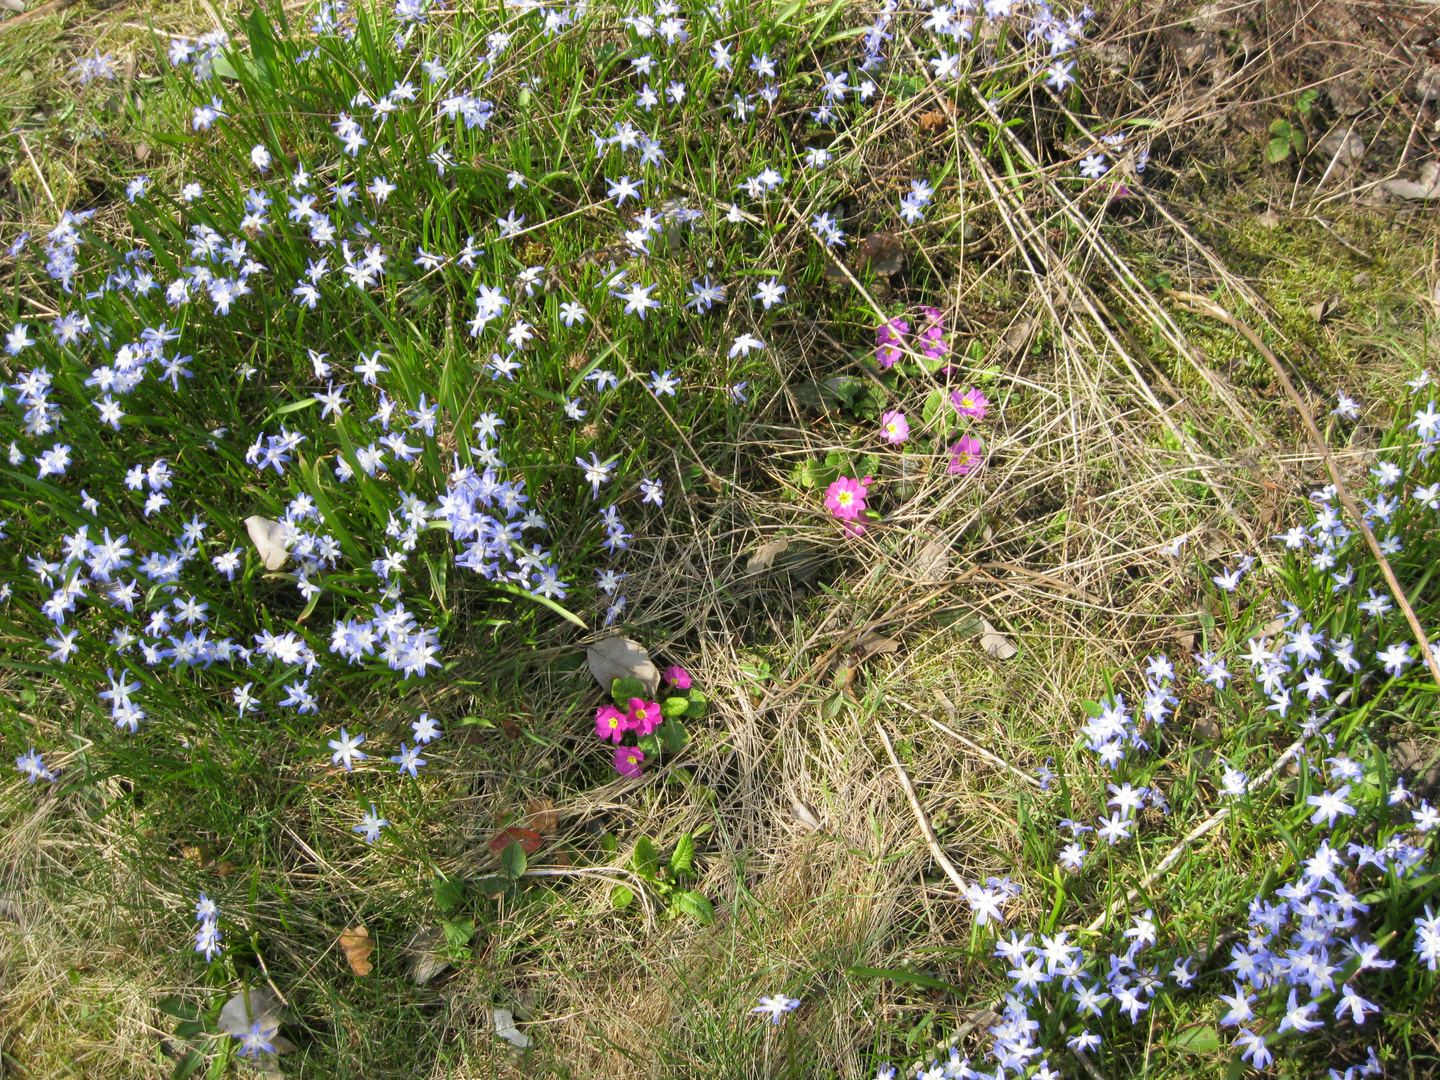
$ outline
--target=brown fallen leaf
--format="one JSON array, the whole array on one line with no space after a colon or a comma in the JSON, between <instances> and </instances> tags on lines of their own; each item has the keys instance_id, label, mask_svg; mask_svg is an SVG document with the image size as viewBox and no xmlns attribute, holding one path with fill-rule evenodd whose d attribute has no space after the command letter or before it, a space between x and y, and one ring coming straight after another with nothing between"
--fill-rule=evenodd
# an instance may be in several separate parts
<instances>
[{"instance_id":1,"label":"brown fallen leaf","mask_svg":"<svg viewBox=\"0 0 1440 1080\"><path fill-rule=\"evenodd\" d=\"M867 265L875 273L886 276L894 274L900 270L904 262L904 250L902 242L891 233L881 232L868 235L861 244L857 257L857 266L863 267Z\"/></svg>"},{"instance_id":2,"label":"brown fallen leaf","mask_svg":"<svg viewBox=\"0 0 1440 1080\"><path fill-rule=\"evenodd\" d=\"M950 566L951 558L951 549L949 543L939 538L931 538L920 549L916 557L913 569L919 581L939 581L944 579Z\"/></svg>"},{"instance_id":3,"label":"brown fallen leaf","mask_svg":"<svg viewBox=\"0 0 1440 1080\"><path fill-rule=\"evenodd\" d=\"M1014 356L1028 348L1038 324L1035 320L1027 319L1016 322L1001 335L1001 343L1007 356Z\"/></svg>"},{"instance_id":4,"label":"brown fallen leaf","mask_svg":"<svg viewBox=\"0 0 1440 1080\"><path fill-rule=\"evenodd\" d=\"M520 843L522 850L528 855L532 854L543 845L543 840L540 834L532 829L517 827L512 827L501 830L493 837L489 844L490 850L497 854L501 852L513 842Z\"/></svg>"},{"instance_id":5,"label":"brown fallen leaf","mask_svg":"<svg viewBox=\"0 0 1440 1080\"><path fill-rule=\"evenodd\" d=\"M559 813L554 807L553 800L547 797L537 797L530 799L526 806L526 824L541 837L559 832Z\"/></svg>"},{"instance_id":6,"label":"brown fallen leaf","mask_svg":"<svg viewBox=\"0 0 1440 1080\"><path fill-rule=\"evenodd\" d=\"M373 966L368 959L375 947L375 942L370 936L366 927L362 924L356 927L343 930L339 937L339 944L353 973L362 977L372 972Z\"/></svg>"},{"instance_id":7,"label":"brown fallen leaf","mask_svg":"<svg viewBox=\"0 0 1440 1080\"><path fill-rule=\"evenodd\" d=\"M946 113L937 110L923 113L918 117L918 128L921 135L934 135L944 131L949 126L949 118Z\"/></svg>"},{"instance_id":8,"label":"brown fallen leaf","mask_svg":"<svg viewBox=\"0 0 1440 1080\"><path fill-rule=\"evenodd\" d=\"M500 719L501 729L505 736L513 740L519 738L521 734L521 727L517 720L511 716L506 716Z\"/></svg>"},{"instance_id":9,"label":"brown fallen leaf","mask_svg":"<svg viewBox=\"0 0 1440 1080\"><path fill-rule=\"evenodd\" d=\"M873 656L893 653L899 650L900 642L870 630L856 644L853 649L853 656L857 664Z\"/></svg>"},{"instance_id":10,"label":"brown fallen leaf","mask_svg":"<svg viewBox=\"0 0 1440 1080\"><path fill-rule=\"evenodd\" d=\"M1196 735L1206 740L1213 741L1218 740L1222 733L1218 725L1212 720L1201 715L1194 720L1193 729Z\"/></svg>"},{"instance_id":11,"label":"brown fallen leaf","mask_svg":"<svg viewBox=\"0 0 1440 1080\"><path fill-rule=\"evenodd\" d=\"M293 531L284 523L258 515L251 515L244 520L247 531L259 554L267 570L274 571L281 569L289 556L289 547L293 545L295 539Z\"/></svg>"},{"instance_id":12,"label":"brown fallen leaf","mask_svg":"<svg viewBox=\"0 0 1440 1080\"><path fill-rule=\"evenodd\" d=\"M791 802L791 815L812 831L819 831L822 826L814 810L805 803L792 797Z\"/></svg>"},{"instance_id":13,"label":"brown fallen leaf","mask_svg":"<svg viewBox=\"0 0 1440 1080\"><path fill-rule=\"evenodd\" d=\"M1392 195L1407 200L1428 200L1440 198L1440 162L1431 161L1425 163L1421 168L1418 181L1395 179L1382 181L1380 187Z\"/></svg>"},{"instance_id":14,"label":"brown fallen leaf","mask_svg":"<svg viewBox=\"0 0 1440 1080\"><path fill-rule=\"evenodd\" d=\"M746 569L746 574L755 574L771 568L776 557L787 549L790 542L788 537L781 537L761 545L747 562Z\"/></svg>"}]
</instances>

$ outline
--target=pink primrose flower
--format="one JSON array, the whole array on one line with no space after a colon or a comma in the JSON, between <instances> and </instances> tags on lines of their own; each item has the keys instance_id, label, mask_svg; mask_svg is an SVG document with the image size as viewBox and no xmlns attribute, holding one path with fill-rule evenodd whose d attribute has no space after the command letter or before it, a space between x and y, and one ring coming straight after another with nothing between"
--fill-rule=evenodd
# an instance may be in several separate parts
<instances>
[{"instance_id":1,"label":"pink primrose flower","mask_svg":"<svg viewBox=\"0 0 1440 1080\"><path fill-rule=\"evenodd\" d=\"M658 703L637 698L630 698L629 702L630 710L627 718L630 729L638 731L642 736L650 734L662 722L662 712Z\"/></svg>"},{"instance_id":2,"label":"pink primrose flower","mask_svg":"<svg viewBox=\"0 0 1440 1080\"><path fill-rule=\"evenodd\" d=\"M893 445L903 444L908 439L910 428L905 414L900 411L893 411L882 414L882 437Z\"/></svg>"},{"instance_id":3,"label":"pink primrose flower","mask_svg":"<svg viewBox=\"0 0 1440 1080\"><path fill-rule=\"evenodd\" d=\"M692 680L690 675L683 667L676 665L667 669L662 673L665 680L678 689L689 689L692 685Z\"/></svg>"},{"instance_id":4,"label":"pink primrose flower","mask_svg":"<svg viewBox=\"0 0 1440 1080\"><path fill-rule=\"evenodd\" d=\"M629 726L627 720L626 714L611 706L603 706L597 710L595 721L596 735L603 739L608 739L617 744L620 743Z\"/></svg>"},{"instance_id":5,"label":"pink primrose flower","mask_svg":"<svg viewBox=\"0 0 1440 1080\"><path fill-rule=\"evenodd\" d=\"M987 413L989 403L983 392L972 387L964 391L953 391L951 395L952 404L958 413L962 416L978 420L983 418Z\"/></svg>"},{"instance_id":6,"label":"pink primrose flower","mask_svg":"<svg viewBox=\"0 0 1440 1080\"><path fill-rule=\"evenodd\" d=\"M646 756L639 748L621 747L616 747L614 751L614 766L621 775L630 778L638 778L641 774L641 764Z\"/></svg>"},{"instance_id":7,"label":"pink primrose flower","mask_svg":"<svg viewBox=\"0 0 1440 1080\"><path fill-rule=\"evenodd\" d=\"M981 456L982 447L979 439L967 435L949 448L951 460L946 473L953 475L966 475L982 466L983 462Z\"/></svg>"},{"instance_id":8,"label":"pink primrose flower","mask_svg":"<svg viewBox=\"0 0 1440 1080\"><path fill-rule=\"evenodd\" d=\"M835 517L845 521L857 518L866 508L867 485L872 481L872 477L866 476L862 481L842 476L828 487L825 501L825 505Z\"/></svg>"},{"instance_id":9,"label":"pink primrose flower","mask_svg":"<svg viewBox=\"0 0 1440 1080\"><path fill-rule=\"evenodd\" d=\"M877 329L877 344L900 343L910 331L910 324L899 316L888 321Z\"/></svg>"}]
</instances>

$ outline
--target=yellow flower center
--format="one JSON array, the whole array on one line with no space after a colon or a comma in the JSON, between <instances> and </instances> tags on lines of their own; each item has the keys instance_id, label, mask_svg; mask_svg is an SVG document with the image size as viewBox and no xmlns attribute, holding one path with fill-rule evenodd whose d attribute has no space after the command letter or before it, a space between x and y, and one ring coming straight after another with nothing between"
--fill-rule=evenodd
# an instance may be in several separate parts
<instances>
[{"instance_id":1,"label":"yellow flower center","mask_svg":"<svg viewBox=\"0 0 1440 1080\"><path fill-rule=\"evenodd\" d=\"M842 506L848 507L852 500L852 494L847 491L842 491L837 496L837 502Z\"/></svg>"}]
</instances>

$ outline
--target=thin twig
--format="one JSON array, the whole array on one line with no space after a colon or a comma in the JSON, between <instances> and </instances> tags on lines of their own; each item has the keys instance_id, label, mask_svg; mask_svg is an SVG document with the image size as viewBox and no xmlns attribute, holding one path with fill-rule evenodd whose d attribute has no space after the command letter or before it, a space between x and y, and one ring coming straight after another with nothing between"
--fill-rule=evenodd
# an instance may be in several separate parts
<instances>
[{"instance_id":1,"label":"thin twig","mask_svg":"<svg viewBox=\"0 0 1440 1080\"><path fill-rule=\"evenodd\" d=\"M1318 215L1311 215L1311 219L1321 226L1340 243L1358 257L1369 263L1375 262L1374 256L1358 247L1342 236L1330 222Z\"/></svg>"},{"instance_id":2,"label":"thin twig","mask_svg":"<svg viewBox=\"0 0 1440 1080\"><path fill-rule=\"evenodd\" d=\"M1255 332L1209 298L1186 292L1167 290L1182 306L1194 312L1208 315L1228 325L1248 339L1267 360L1302 419L1313 445L1322 458L1344 508L1351 515L1380 567L1382 573L1420 646L1423 658L1436 684L1440 687L1440 664L1430 646L1427 636L1379 543L1343 481L1337 464L1318 428L1308 407L1299 394L1275 353L1261 340Z\"/></svg>"},{"instance_id":3,"label":"thin twig","mask_svg":"<svg viewBox=\"0 0 1440 1080\"><path fill-rule=\"evenodd\" d=\"M49 1L29 11L17 15L0 23L0 34L52 14L55 14L72 4L75 0L47 0Z\"/></svg>"},{"instance_id":4,"label":"thin twig","mask_svg":"<svg viewBox=\"0 0 1440 1080\"><path fill-rule=\"evenodd\" d=\"M31 165L33 170L53 209L58 214L60 210L41 169L33 154L23 131L17 133L25 154Z\"/></svg>"},{"instance_id":5,"label":"thin twig","mask_svg":"<svg viewBox=\"0 0 1440 1080\"><path fill-rule=\"evenodd\" d=\"M933 857L954 883L962 896L967 892L968 885L941 849L938 839L925 814L908 776L896 755L889 738L878 719L875 724L890 761L895 770Z\"/></svg>"},{"instance_id":6,"label":"thin twig","mask_svg":"<svg viewBox=\"0 0 1440 1080\"><path fill-rule=\"evenodd\" d=\"M1104 1080L1103 1076L1096 1068L1085 1053L1077 1048L1073 1050L1074 1055L1090 1077L1094 1080Z\"/></svg>"},{"instance_id":7,"label":"thin twig","mask_svg":"<svg viewBox=\"0 0 1440 1080\"><path fill-rule=\"evenodd\" d=\"M1102 604L1100 600L1083 589L1076 587L1047 574L1009 563L999 562L985 562L978 564L983 568L1003 571L1030 578L1048 585L1054 588L1071 594L1093 604Z\"/></svg>"},{"instance_id":8,"label":"thin twig","mask_svg":"<svg viewBox=\"0 0 1440 1080\"><path fill-rule=\"evenodd\" d=\"M1039 779L1024 772L935 719L927 716L927 721L933 726L965 745L978 755L1012 773L1028 783L1043 790L1043 786Z\"/></svg>"}]
</instances>

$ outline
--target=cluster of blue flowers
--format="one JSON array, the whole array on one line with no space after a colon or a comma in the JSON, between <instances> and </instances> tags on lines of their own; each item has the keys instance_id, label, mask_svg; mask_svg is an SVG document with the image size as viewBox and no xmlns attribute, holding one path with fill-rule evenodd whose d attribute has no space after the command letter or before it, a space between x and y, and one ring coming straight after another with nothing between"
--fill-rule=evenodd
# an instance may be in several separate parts
<instances>
[{"instance_id":1,"label":"cluster of blue flowers","mask_svg":"<svg viewBox=\"0 0 1440 1080\"><path fill-rule=\"evenodd\" d=\"M1356 892L1355 879L1369 871L1382 884L1421 879L1434 862L1431 839L1440 829L1440 811L1423 801L1410 810L1414 797L1400 778L1388 792L1374 786L1377 765L1363 766L1342 754L1325 760L1333 789L1306 798L1311 824L1329 829L1358 814L1380 830L1374 842L1352 841L1336 847L1325 836L1291 881L1250 901L1247 939L1229 949L1234 993L1218 995L1225 1008L1220 1024L1239 1029L1234 1041L1242 1057L1259 1070L1273 1063L1275 1040L1293 1030L1297 1037L1334 1019L1361 1026L1382 1008L1362 995L1361 974L1396 966L1364 933L1362 917L1372 909ZM1170 979L1176 990L1190 990L1197 975L1192 958L1178 958L1166 974L1143 954L1160 942L1155 914L1148 910L1125 931L1126 950L1090 956L1064 932L1042 936L1038 945L1014 932L994 946L1013 981L999 1023L989 1029L986 1056L996 1064L993 1072L979 1071L955 1048L948 1059L914 1066L916 1080L987 1080L1034 1067L1033 1076L1059 1077L1046 1058L1054 1049L1034 1041L1041 1025L1031 1014L1038 1007L1046 1018L1073 1011L1066 1047L1083 1052L1096 1051L1103 1039L1085 1023L1103 1017L1110 1005L1135 1025ZM1156 785L1138 786L1107 783L1113 814L1096 823L1112 845L1130 835L1131 813L1148 803L1168 813L1168 803ZM1117 697L1084 727L1087 748L1098 753L1122 742L1143 747L1134 719ZM978 925L1003 921L1001 905L1020 891L1009 879L990 878L984 887L972 883L966 894ZM1147 718L1157 725L1176 702L1169 689L1174 667L1162 656L1147 660ZM1414 920L1413 953L1431 971L1440 969L1440 919L1428 909ZM1239 797L1250 793L1245 775L1227 765L1222 796ZM1081 870L1086 852L1073 841L1060 854L1060 865L1071 873ZM1269 1000L1284 1001L1275 1030L1266 1032L1256 1024ZM1374 1046L1366 1049L1366 1061L1344 1072L1348 1079L1380 1072ZM1303 736L1329 746L1319 718L1312 717L1301 726ZM1059 823L1077 835L1096 829L1068 818ZM877 1075L880 1080L897 1076L896 1067L884 1066ZM1319 763L1302 754L1302 765L1318 773ZM1409 813L1392 819L1392 807Z\"/></svg>"},{"instance_id":2,"label":"cluster of blue flowers","mask_svg":"<svg viewBox=\"0 0 1440 1080\"><path fill-rule=\"evenodd\" d=\"M9 443L12 466L33 460L36 480L62 484L79 470L106 496L104 473L72 411L76 407L113 432L128 433L188 383L231 377L248 384L260 373L249 361L230 374L197 360L204 332L189 310L202 301L219 321L252 317L251 302L273 286L267 264L303 260L307 268L290 293L297 308L311 312L351 294L385 290L405 229L382 215L393 194L413 179L390 145L399 116L428 117L439 138L412 151L442 177L456 166L456 146L490 128L498 107L479 90L458 86L455 63L434 54L420 64L424 82L357 88L329 125L334 145L325 161L289 162L263 142L247 155L255 177L242 195L187 182L170 198L141 176L126 191L140 214L156 199L180 212L185 255L134 246L109 267L82 265L94 212L66 212L47 236L45 271L75 302L53 319L51 342L40 342L22 322L6 336L11 357L44 356L11 383L21 435ZM51 594L38 605L57 630L47 640L49 660L67 664L106 621L110 686L101 693L117 726L134 733L145 713L117 662L135 652L148 667L208 667L267 658L305 676L275 679L280 707L316 711L317 648L276 647L273 634L246 648L214 622L206 581L192 569L207 557L217 576L233 586L247 565L248 549L220 539L193 506L176 522L183 468L211 469L177 446L166 457L130 466L123 476L141 517L169 533L169 540L140 550L126 505L78 492L83 517L57 557L28 555L34 579ZM572 586L555 555L525 534L549 532L545 517L530 506L524 477L506 477L499 444L500 414L484 412L466 462L456 451L436 503L402 488L390 492L385 549L368 557L377 588L376 619L337 619L329 650L354 665L377 657L406 679L439 667L439 630L381 614L402 595L409 561L426 526L441 523L457 543L456 564L548 600L564 600ZM308 349L321 425L251 432L243 460L273 483L290 486L301 458L331 456L337 482L398 477L407 469L418 487L432 485L436 442L458 421L396 372L393 350L381 346L348 360L358 383L343 382L334 356ZM606 182L616 210L665 188L663 126L647 133L635 122L661 105L661 94L676 109L687 99L681 71L691 34L676 5L662 0L652 13L627 16L636 46L630 67L643 82L633 103L618 102L604 132L590 131L597 165L640 170ZM523 270L514 283L476 281L469 333L484 347L494 334L505 342L490 354L491 378L513 380L541 336L525 305L543 301L551 272L540 265ZM274 544L288 552L294 584L305 602L314 603L346 556L313 495L290 488ZM189 121L197 138L246 120L241 99L210 91L217 70L237 62L227 34L172 41L168 61L188 70L200 95ZM529 20L547 37L589 16L583 7L557 12L535 4L486 38L486 51L466 69L483 89ZM692 226L706 215L678 199L662 199L619 229L630 252L643 257L662 230ZM824 71L812 124L822 129L840 122L841 110L873 99L876 84L843 70ZM655 285L633 280L631 267L612 265L595 287L640 320L665 307ZM417 248L413 262L425 275L476 271L485 247L472 235L453 253ZM759 52L746 65L758 89L736 95L738 117L751 115L754 96L775 107L784 81L777 59ZM1043 8L1017 29L1020 38L1066 52L1080 24ZM433 3L397 3L395 49L438 40L427 27ZM322 4L311 26L319 41L353 39L356 19L345 3ZM347 443L339 428L362 388L373 397L373 436ZM601 512L602 550L617 556L634 538L613 501ZM727 301L727 288L707 276L693 282L683 306L700 315ZM736 185L746 198L763 202L778 195L787 177L770 166ZM594 452L576 462L596 498L618 463ZM606 567L596 571L608 624L626 608L614 585L625 575ZM935 189L916 179L901 205L904 218L918 222ZM495 241L512 240L532 228L514 207L495 221ZM736 72L730 44L718 39L707 45L710 68L722 77ZM787 286L772 276L754 295L765 313L785 305ZM726 358L741 361L767 344L748 329L735 335ZM928 12L925 29L961 41L962 4L951 21ZM844 243L840 222L823 210L811 222L825 244ZM654 371L645 389L657 399L678 393L680 376ZM595 365L585 376L597 393L619 392L622 378ZM566 328L584 327L592 317L586 305L572 298L560 310ZM228 454L233 432L213 423L204 444L214 454ZM653 475L640 481L641 501L661 505L664 479ZM823 170L832 150L812 145L801 152L813 170ZM591 410L579 396L566 400L565 415L578 423ZM705 13L722 32L734 17L721 3ZM237 703L253 708L261 695L237 680ZM523 192L532 180L519 170L508 174L508 189ZM861 71L878 67L876 25ZM134 333L111 324L121 308L134 313ZM753 219L732 202L722 217L737 225ZM985 19L1007 20L1009 5L986 5ZM329 65L332 54L316 47L303 60ZM744 402L744 381L725 388L730 402ZM888 26L900 7L890 3L880 18ZM277 202L288 206L284 222L271 215ZM76 431L68 442L57 439L63 425Z\"/></svg>"},{"instance_id":3,"label":"cluster of blue flowers","mask_svg":"<svg viewBox=\"0 0 1440 1080\"><path fill-rule=\"evenodd\" d=\"M212 961L223 951L222 934L218 927L219 910L215 902L202 892L195 907L195 918L200 924L195 935L195 952L204 954L206 961Z\"/></svg>"}]
</instances>

